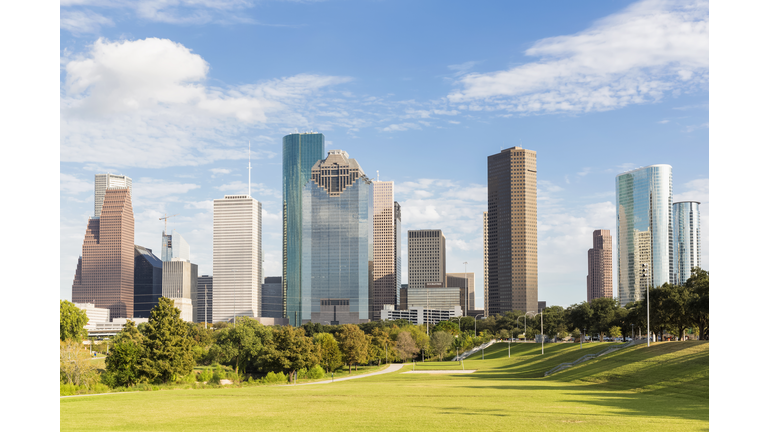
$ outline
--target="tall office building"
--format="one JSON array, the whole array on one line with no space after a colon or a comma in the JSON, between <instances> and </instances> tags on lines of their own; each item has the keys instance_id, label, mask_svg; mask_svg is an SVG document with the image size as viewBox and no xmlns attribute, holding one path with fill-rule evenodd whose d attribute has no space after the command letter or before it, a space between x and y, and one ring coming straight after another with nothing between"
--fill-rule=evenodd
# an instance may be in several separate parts
<instances>
[{"instance_id":1,"label":"tall office building","mask_svg":"<svg viewBox=\"0 0 768 432\"><path fill-rule=\"evenodd\" d=\"M427 309L446 310L453 309L457 306L461 308L465 317L468 314L461 304L461 288L457 287L438 287L436 283L429 283L425 288L413 288L409 289L407 305L408 309L419 307L423 307Z\"/></svg>"},{"instance_id":2,"label":"tall office building","mask_svg":"<svg viewBox=\"0 0 768 432\"><path fill-rule=\"evenodd\" d=\"M636 169L620 174L616 178L617 222L617 235L618 295L621 306L644 299L646 285L655 286L673 282L673 241L672 206L673 185L672 180L672 166L661 164ZM645 263L647 271L643 273Z\"/></svg>"},{"instance_id":3,"label":"tall office building","mask_svg":"<svg viewBox=\"0 0 768 432\"><path fill-rule=\"evenodd\" d=\"M587 298L589 303L596 298L613 298L612 253L612 241L609 230L595 230L593 233L593 246L588 252Z\"/></svg>"},{"instance_id":4,"label":"tall office building","mask_svg":"<svg viewBox=\"0 0 768 432\"><path fill-rule=\"evenodd\" d=\"M282 296L282 277L278 276L274 277L266 277L264 282L262 285L262 317L269 318L283 318L283 311L282 307L283 303Z\"/></svg>"},{"instance_id":5,"label":"tall office building","mask_svg":"<svg viewBox=\"0 0 768 432\"><path fill-rule=\"evenodd\" d=\"M179 233L174 230L168 234L163 230L162 239L161 260L164 262L171 261L175 258L190 261L190 249L189 245Z\"/></svg>"},{"instance_id":6,"label":"tall office building","mask_svg":"<svg viewBox=\"0 0 768 432\"><path fill-rule=\"evenodd\" d=\"M466 273L446 273L446 287L456 287L460 288L460 305L466 316L470 310L475 310L475 277L473 272L468 272Z\"/></svg>"},{"instance_id":7,"label":"tall office building","mask_svg":"<svg viewBox=\"0 0 768 432\"><path fill-rule=\"evenodd\" d=\"M89 219L82 249L82 254L78 262L72 289L72 303L92 303L98 308L108 308L112 318L132 318L134 314L134 218L132 209L130 188L125 187L110 187L105 190L103 200L99 210L100 217L94 217Z\"/></svg>"},{"instance_id":8,"label":"tall office building","mask_svg":"<svg viewBox=\"0 0 768 432\"><path fill-rule=\"evenodd\" d=\"M380 319L379 315L385 304L398 305L400 281L399 231L400 227L400 211L399 204L395 202L393 196L394 182L373 181L373 230L374 245L373 296L370 306L369 315L374 320Z\"/></svg>"},{"instance_id":9,"label":"tall office building","mask_svg":"<svg viewBox=\"0 0 768 432\"><path fill-rule=\"evenodd\" d=\"M511 147L488 157L488 216L487 220L488 244L488 314L498 314L508 311L536 311L538 303L537 218L537 165L536 152L518 147Z\"/></svg>"},{"instance_id":10,"label":"tall office building","mask_svg":"<svg viewBox=\"0 0 768 432\"><path fill-rule=\"evenodd\" d=\"M132 195L132 178L122 175L115 175L107 173L108 174L95 174L95 188L94 217L100 217L105 195L107 189L114 188L127 188Z\"/></svg>"},{"instance_id":11,"label":"tall office building","mask_svg":"<svg viewBox=\"0 0 768 432\"><path fill-rule=\"evenodd\" d=\"M212 322L233 320L234 316L260 317L261 301L260 297L262 278L262 207L260 202L248 195L227 195L222 199L214 199L213 232L213 284L212 299L213 303Z\"/></svg>"},{"instance_id":12,"label":"tall office building","mask_svg":"<svg viewBox=\"0 0 768 432\"><path fill-rule=\"evenodd\" d=\"M483 289L484 297L483 301L484 301L483 309L485 317L489 316L488 311L489 311L488 300L489 297L488 292L488 283L489 279L488 268L488 213L487 211L483 213L483 246L484 256L483 260L484 270L484 285Z\"/></svg>"},{"instance_id":13,"label":"tall office building","mask_svg":"<svg viewBox=\"0 0 768 432\"><path fill-rule=\"evenodd\" d=\"M197 285L197 315L196 322L201 322L211 324L212 322L212 314L213 306L212 297L213 277L209 275L198 276Z\"/></svg>"},{"instance_id":14,"label":"tall office building","mask_svg":"<svg viewBox=\"0 0 768 432\"><path fill-rule=\"evenodd\" d=\"M150 318L151 310L159 303L159 299L162 295L162 286L163 264L161 260L153 254L151 249L136 245L134 246L134 310L133 317L140 318Z\"/></svg>"},{"instance_id":15,"label":"tall office building","mask_svg":"<svg viewBox=\"0 0 768 432\"><path fill-rule=\"evenodd\" d=\"M446 287L446 240L441 230L408 230L408 285L409 289L425 288L426 283L440 282L442 287Z\"/></svg>"},{"instance_id":16,"label":"tall office building","mask_svg":"<svg viewBox=\"0 0 768 432\"><path fill-rule=\"evenodd\" d=\"M683 202L673 203L673 279L675 284L680 285L684 284L691 275L691 269L694 267L701 267L700 212L700 202L692 201L687 201Z\"/></svg>"},{"instance_id":17,"label":"tall office building","mask_svg":"<svg viewBox=\"0 0 768 432\"><path fill-rule=\"evenodd\" d=\"M330 150L326 159L318 161L312 168L311 179L305 186L303 192L301 287L301 307L290 316L291 323L311 321L315 323L329 322L333 324L359 323L371 320L369 299L373 298L373 186L355 159L350 159L347 153L341 150Z\"/></svg>"},{"instance_id":18,"label":"tall office building","mask_svg":"<svg viewBox=\"0 0 768 432\"><path fill-rule=\"evenodd\" d=\"M324 137L322 133L294 133L283 137L283 243L282 247L283 257L282 281L283 287L283 317L288 318L291 325L301 325L295 322L295 317L301 312L302 238L303 199L302 192L304 187L310 179L312 167L325 156Z\"/></svg>"},{"instance_id":19,"label":"tall office building","mask_svg":"<svg viewBox=\"0 0 768 432\"><path fill-rule=\"evenodd\" d=\"M175 258L171 261L165 261L162 265L162 296L174 300L175 307L179 308L182 312L181 316L183 320L193 323L198 313L198 305L197 301L198 291L198 266L185 260Z\"/></svg>"},{"instance_id":20,"label":"tall office building","mask_svg":"<svg viewBox=\"0 0 768 432\"><path fill-rule=\"evenodd\" d=\"M408 284L401 284L400 287L400 293L398 301L398 310L407 310L408 308L407 304L408 298Z\"/></svg>"}]
</instances>

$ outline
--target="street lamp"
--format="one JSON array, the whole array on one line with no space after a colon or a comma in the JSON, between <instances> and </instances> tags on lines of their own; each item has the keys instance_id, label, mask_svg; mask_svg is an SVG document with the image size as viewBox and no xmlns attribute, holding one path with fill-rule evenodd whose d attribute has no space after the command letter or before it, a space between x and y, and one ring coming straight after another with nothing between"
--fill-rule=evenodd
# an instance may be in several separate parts
<instances>
[{"instance_id":1,"label":"street lamp","mask_svg":"<svg viewBox=\"0 0 768 432\"><path fill-rule=\"evenodd\" d=\"M236 269L232 269L233 279L233 320L234 326L236 329Z\"/></svg>"},{"instance_id":2,"label":"street lamp","mask_svg":"<svg viewBox=\"0 0 768 432\"><path fill-rule=\"evenodd\" d=\"M477 321L477 317L482 316L483 316L483 314L479 314L474 317L475 319L475 337L477 337L476 325Z\"/></svg>"},{"instance_id":3,"label":"street lamp","mask_svg":"<svg viewBox=\"0 0 768 432\"><path fill-rule=\"evenodd\" d=\"M646 292L647 314L647 347L650 347L650 305L648 275L648 264L644 263L642 265L642 270L643 276L646 282Z\"/></svg>"},{"instance_id":4,"label":"street lamp","mask_svg":"<svg viewBox=\"0 0 768 432\"><path fill-rule=\"evenodd\" d=\"M526 334L526 341L527 339L527 316L528 314L532 314L532 317L535 317L536 313L535 311L529 311L525 313L524 318L524 323L525 327L524 328L524 334Z\"/></svg>"},{"instance_id":5,"label":"street lamp","mask_svg":"<svg viewBox=\"0 0 768 432\"><path fill-rule=\"evenodd\" d=\"M467 276L467 262L462 262L465 266L465 304L466 310L465 315L468 315L469 310L468 307L469 287L469 282Z\"/></svg>"},{"instance_id":6,"label":"street lamp","mask_svg":"<svg viewBox=\"0 0 768 432\"><path fill-rule=\"evenodd\" d=\"M544 353L544 342L543 323L543 309L542 309L540 314L541 316L541 331L542 349L542 356Z\"/></svg>"}]
</instances>

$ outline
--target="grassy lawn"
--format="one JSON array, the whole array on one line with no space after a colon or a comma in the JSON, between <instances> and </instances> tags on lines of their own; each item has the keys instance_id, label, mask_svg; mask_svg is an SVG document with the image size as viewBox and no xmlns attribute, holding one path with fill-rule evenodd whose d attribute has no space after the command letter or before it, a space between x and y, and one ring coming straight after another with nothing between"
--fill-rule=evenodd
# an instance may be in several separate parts
<instances>
[{"instance_id":1,"label":"grassy lawn","mask_svg":"<svg viewBox=\"0 0 768 432\"><path fill-rule=\"evenodd\" d=\"M708 376L709 346L707 342L660 342L648 348L642 345L618 351L544 378L544 372L559 364L608 347L606 343L585 344L581 350L578 344L546 344L543 357L537 344L512 344L509 359L506 343L497 344L486 350L484 361L477 354L464 362L466 369L478 369L474 374L454 375L403 374L413 367L409 363L399 372L323 385L288 387L269 386L196 390L177 390L69 398L60 400L60 430L210 431L215 430L314 431L451 430L574 430L649 431L708 430ZM453 361L431 364L417 363L416 369L447 369L461 365Z\"/></svg>"}]
</instances>

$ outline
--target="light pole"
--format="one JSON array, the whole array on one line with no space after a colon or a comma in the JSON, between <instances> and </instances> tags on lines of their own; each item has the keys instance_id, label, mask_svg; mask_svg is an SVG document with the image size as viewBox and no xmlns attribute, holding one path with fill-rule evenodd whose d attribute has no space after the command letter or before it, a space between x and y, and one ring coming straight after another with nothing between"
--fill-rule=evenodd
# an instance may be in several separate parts
<instances>
[{"instance_id":1,"label":"light pole","mask_svg":"<svg viewBox=\"0 0 768 432\"><path fill-rule=\"evenodd\" d=\"M483 316L483 314L479 314L474 317L475 319L475 337L477 337L476 325L477 321L477 317L482 316Z\"/></svg>"},{"instance_id":2,"label":"light pole","mask_svg":"<svg viewBox=\"0 0 768 432\"><path fill-rule=\"evenodd\" d=\"M532 317L535 317L536 313L535 311L529 311L525 313L524 318L524 333L526 336L526 341L527 339L527 315L529 314L533 314Z\"/></svg>"},{"instance_id":3,"label":"light pole","mask_svg":"<svg viewBox=\"0 0 768 432\"><path fill-rule=\"evenodd\" d=\"M647 314L647 347L650 347L650 305L648 275L648 264L644 263L642 265L643 269L642 270L644 278L646 282L646 292Z\"/></svg>"},{"instance_id":4,"label":"light pole","mask_svg":"<svg viewBox=\"0 0 768 432\"><path fill-rule=\"evenodd\" d=\"M467 262L462 262L465 266L465 297L466 311L465 315L468 315L469 310L468 307L469 286L469 282L467 276Z\"/></svg>"},{"instance_id":5,"label":"light pole","mask_svg":"<svg viewBox=\"0 0 768 432\"><path fill-rule=\"evenodd\" d=\"M544 353L544 342L543 323L543 309L542 309L540 314L541 316L541 328L542 350L542 356Z\"/></svg>"},{"instance_id":6,"label":"light pole","mask_svg":"<svg viewBox=\"0 0 768 432\"><path fill-rule=\"evenodd\" d=\"M236 329L236 270L232 268L233 280L233 320L234 326Z\"/></svg>"}]
</instances>

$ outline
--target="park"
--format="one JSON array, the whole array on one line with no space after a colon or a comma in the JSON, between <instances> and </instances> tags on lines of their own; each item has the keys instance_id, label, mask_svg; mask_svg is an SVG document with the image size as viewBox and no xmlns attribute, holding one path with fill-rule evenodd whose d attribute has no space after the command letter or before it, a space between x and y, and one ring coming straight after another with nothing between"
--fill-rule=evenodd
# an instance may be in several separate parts
<instances>
[{"instance_id":1,"label":"park","mask_svg":"<svg viewBox=\"0 0 768 432\"><path fill-rule=\"evenodd\" d=\"M495 343L483 352L477 352L462 363L446 361L406 363L398 371L346 381L311 385L276 385L147 391L65 397L60 400L60 430L101 431L122 430L168 431L255 430L275 431L488 430L661 430L669 431L707 430L709 426L709 344L706 340L633 345L544 377L546 372L561 364L618 344L604 343L577 344L571 343L545 344L545 353L541 355L541 345L533 343ZM413 370L456 370L439 374L412 374ZM462 369L476 371L462 374Z\"/></svg>"}]
</instances>

